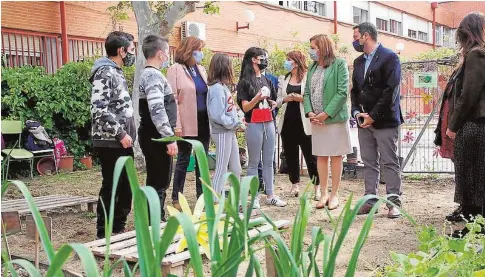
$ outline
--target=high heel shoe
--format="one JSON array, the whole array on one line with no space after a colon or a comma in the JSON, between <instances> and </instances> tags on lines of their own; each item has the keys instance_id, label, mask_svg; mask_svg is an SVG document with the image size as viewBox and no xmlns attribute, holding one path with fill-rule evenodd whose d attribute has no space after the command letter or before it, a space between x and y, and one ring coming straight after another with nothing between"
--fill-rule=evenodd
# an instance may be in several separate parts
<instances>
[{"instance_id":1,"label":"high heel shoe","mask_svg":"<svg viewBox=\"0 0 485 277\"><path fill-rule=\"evenodd\" d=\"M338 196L334 196L336 197L330 197L328 203L328 209L331 210L337 209L339 206L339 201Z\"/></svg>"},{"instance_id":2,"label":"high heel shoe","mask_svg":"<svg viewBox=\"0 0 485 277\"><path fill-rule=\"evenodd\" d=\"M314 195L314 201L319 201L321 198L321 191L319 187L317 187Z\"/></svg>"},{"instance_id":3,"label":"high heel shoe","mask_svg":"<svg viewBox=\"0 0 485 277\"><path fill-rule=\"evenodd\" d=\"M297 185L293 185L291 190L290 192L290 196L298 197L299 195L299 186Z\"/></svg>"},{"instance_id":4,"label":"high heel shoe","mask_svg":"<svg viewBox=\"0 0 485 277\"><path fill-rule=\"evenodd\" d=\"M329 201L329 197L328 196L324 198L326 198L325 200L322 196L316 206L316 209L323 209L327 206L328 206Z\"/></svg>"}]
</instances>

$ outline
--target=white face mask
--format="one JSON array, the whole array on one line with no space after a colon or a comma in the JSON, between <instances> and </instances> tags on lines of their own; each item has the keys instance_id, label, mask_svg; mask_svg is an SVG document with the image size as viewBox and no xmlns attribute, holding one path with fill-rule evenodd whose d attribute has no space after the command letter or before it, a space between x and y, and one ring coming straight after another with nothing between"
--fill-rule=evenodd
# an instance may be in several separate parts
<instances>
[{"instance_id":1,"label":"white face mask","mask_svg":"<svg viewBox=\"0 0 485 277\"><path fill-rule=\"evenodd\" d=\"M162 55L162 59L163 61L163 57L166 57L166 59L163 63L162 61L161 67L161 68L165 68L169 66L170 61L169 60L169 55L165 53L161 52L163 53Z\"/></svg>"}]
</instances>

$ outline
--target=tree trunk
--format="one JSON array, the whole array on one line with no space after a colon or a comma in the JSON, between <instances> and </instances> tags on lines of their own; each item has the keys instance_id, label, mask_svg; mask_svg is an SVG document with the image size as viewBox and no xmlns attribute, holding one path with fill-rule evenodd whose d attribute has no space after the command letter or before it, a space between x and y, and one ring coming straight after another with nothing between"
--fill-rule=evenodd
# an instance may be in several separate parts
<instances>
[{"instance_id":1,"label":"tree trunk","mask_svg":"<svg viewBox=\"0 0 485 277\"><path fill-rule=\"evenodd\" d=\"M149 35L160 35L167 37L173 28L176 22L187 14L195 11L195 1L176 1L166 12L163 19L157 16L155 12L150 8L148 1L132 1L132 5L136 19L138 28L138 36L137 59L135 65L134 87L133 88L132 97L136 127L138 130L140 120L139 113L139 81L142 71L145 66L146 61L143 54L142 47L143 40ZM135 163L138 169L145 167L145 162L138 141L134 143Z\"/></svg>"}]
</instances>

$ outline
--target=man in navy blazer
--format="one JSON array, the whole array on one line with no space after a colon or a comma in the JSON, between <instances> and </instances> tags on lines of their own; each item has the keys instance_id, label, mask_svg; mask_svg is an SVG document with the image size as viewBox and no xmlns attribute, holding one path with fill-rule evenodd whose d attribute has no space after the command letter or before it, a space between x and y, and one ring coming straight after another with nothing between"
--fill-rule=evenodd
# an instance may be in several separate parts
<instances>
[{"instance_id":1,"label":"man in navy blazer","mask_svg":"<svg viewBox=\"0 0 485 277\"><path fill-rule=\"evenodd\" d=\"M355 59L352 80L351 100L352 104L352 114L359 124L358 132L361 156L364 163L365 195L372 194L377 195L381 166L386 184L386 195L395 195L387 197L396 205L401 207L401 177L400 164L397 152L397 144L399 137L398 128L403 122L400 105L400 97L401 66L398 56L391 50L377 42L377 28L371 23L365 22L354 27L353 44L355 50L364 54ZM368 214L376 201L372 200L368 202L360 209L359 214ZM395 207L389 205L388 218L396 218L400 216L399 210Z\"/></svg>"}]
</instances>

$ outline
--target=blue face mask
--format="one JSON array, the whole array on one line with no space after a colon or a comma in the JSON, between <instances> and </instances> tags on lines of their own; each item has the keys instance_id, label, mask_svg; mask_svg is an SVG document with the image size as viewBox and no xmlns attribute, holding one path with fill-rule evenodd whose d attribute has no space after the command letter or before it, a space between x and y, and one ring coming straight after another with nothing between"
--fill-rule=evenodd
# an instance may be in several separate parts
<instances>
[{"instance_id":1,"label":"blue face mask","mask_svg":"<svg viewBox=\"0 0 485 277\"><path fill-rule=\"evenodd\" d=\"M193 56L197 64L200 64L203 58L203 52L201 51L194 51L193 54Z\"/></svg>"},{"instance_id":2,"label":"blue face mask","mask_svg":"<svg viewBox=\"0 0 485 277\"><path fill-rule=\"evenodd\" d=\"M354 40L352 44L354 49L358 52L364 52L364 45L361 45L359 41L360 40Z\"/></svg>"},{"instance_id":3,"label":"blue face mask","mask_svg":"<svg viewBox=\"0 0 485 277\"><path fill-rule=\"evenodd\" d=\"M161 68L165 68L169 66L169 60L166 60L166 61L162 63Z\"/></svg>"},{"instance_id":4,"label":"blue face mask","mask_svg":"<svg viewBox=\"0 0 485 277\"><path fill-rule=\"evenodd\" d=\"M310 49L308 53L309 53L310 57L313 61L317 61L318 63L319 57L317 53L317 50L315 49Z\"/></svg>"},{"instance_id":5,"label":"blue face mask","mask_svg":"<svg viewBox=\"0 0 485 277\"><path fill-rule=\"evenodd\" d=\"M293 68L293 62L288 60L287 59L284 63L284 69L288 71L291 71Z\"/></svg>"}]
</instances>

